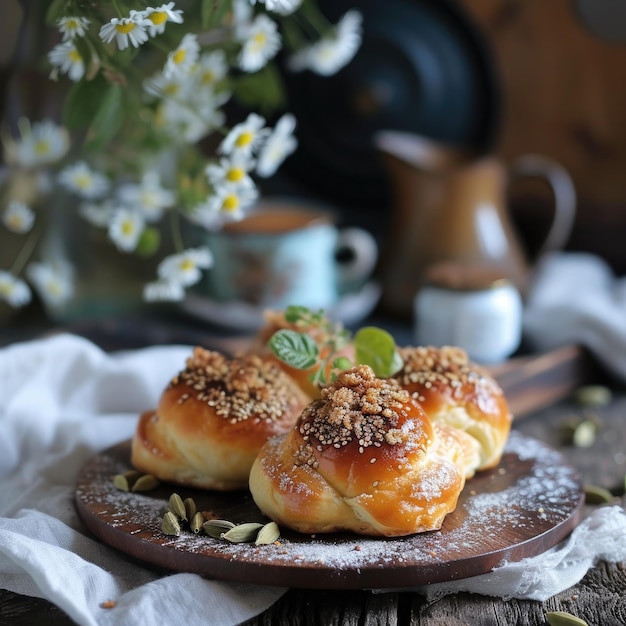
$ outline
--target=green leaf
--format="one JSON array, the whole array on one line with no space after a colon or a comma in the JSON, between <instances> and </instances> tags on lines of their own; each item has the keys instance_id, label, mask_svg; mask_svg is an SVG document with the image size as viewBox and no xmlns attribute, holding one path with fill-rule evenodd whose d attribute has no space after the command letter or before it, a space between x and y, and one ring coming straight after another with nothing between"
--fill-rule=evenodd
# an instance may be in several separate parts
<instances>
[{"instance_id":1,"label":"green leaf","mask_svg":"<svg viewBox=\"0 0 626 626\"><path fill-rule=\"evenodd\" d=\"M318 349L315 343L309 336L304 333L300 333L286 329L282 329L274 333L270 339L268 344L273 353L281 360L292 367L303 370L308 369L315 365L318 359Z\"/></svg>"},{"instance_id":2,"label":"green leaf","mask_svg":"<svg viewBox=\"0 0 626 626\"><path fill-rule=\"evenodd\" d=\"M310 310L306 307L302 306L291 305L286 307L284 311L284 315L285 319L288 323L296 323L302 319L307 319L310 314Z\"/></svg>"},{"instance_id":3,"label":"green leaf","mask_svg":"<svg viewBox=\"0 0 626 626\"><path fill-rule=\"evenodd\" d=\"M122 87L118 85L110 85L95 114L90 128L86 148L93 150L100 149L110 141L118 132L122 124L124 112Z\"/></svg>"},{"instance_id":4,"label":"green leaf","mask_svg":"<svg viewBox=\"0 0 626 626\"><path fill-rule=\"evenodd\" d=\"M75 129L86 128L90 126L109 87L109 83L101 75L90 81L81 81L74 84L69 90L64 103L63 120L64 125L71 129Z\"/></svg>"},{"instance_id":5,"label":"green leaf","mask_svg":"<svg viewBox=\"0 0 626 626\"><path fill-rule=\"evenodd\" d=\"M390 333L379 328L373 327L362 327L356 334L354 338L355 353L356 363L368 365L374 370L376 375L383 378L391 376L404 366L402 360L396 349L395 341Z\"/></svg>"},{"instance_id":6,"label":"green leaf","mask_svg":"<svg viewBox=\"0 0 626 626\"><path fill-rule=\"evenodd\" d=\"M285 102L284 87L279 72L272 64L268 64L258 72L239 75L233 84L233 94L240 104L250 108L259 110L266 114L274 110L282 108Z\"/></svg>"},{"instance_id":7,"label":"green leaf","mask_svg":"<svg viewBox=\"0 0 626 626\"><path fill-rule=\"evenodd\" d=\"M161 239L159 230L153 226L147 226L142 232L136 247L135 252L140 256L146 258L154 255L159 248Z\"/></svg>"},{"instance_id":8,"label":"green leaf","mask_svg":"<svg viewBox=\"0 0 626 626\"><path fill-rule=\"evenodd\" d=\"M335 359L332 364L334 369L340 370L344 370L348 369L352 367L352 363L350 359L344 356L342 356Z\"/></svg>"}]
</instances>

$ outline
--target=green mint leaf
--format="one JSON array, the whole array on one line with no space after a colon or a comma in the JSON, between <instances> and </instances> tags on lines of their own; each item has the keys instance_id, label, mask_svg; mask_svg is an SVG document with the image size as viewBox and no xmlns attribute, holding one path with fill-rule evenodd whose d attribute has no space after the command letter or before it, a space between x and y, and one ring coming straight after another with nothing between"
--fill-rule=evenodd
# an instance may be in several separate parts
<instances>
[{"instance_id":1,"label":"green mint leaf","mask_svg":"<svg viewBox=\"0 0 626 626\"><path fill-rule=\"evenodd\" d=\"M290 330L286 329L282 329L274 333L270 339L268 344L273 353L281 360L292 367L303 370L308 369L317 363L318 357L318 349L315 343L308 335Z\"/></svg>"},{"instance_id":2,"label":"green mint leaf","mask_svg":"<svg viewBox=\"0 0 626 626\"><path fill-rule=\"evenodd\" d=\"M291 305L285 308L284 314L285 320L289 323L296 323L305 317L305 320L309 314L310 316L310 311L307 307L301 306Z\"/></svg>"},{"instance_id":3,"label":"green mint leaf","mask_svg":"<svg viewBox=\"0 0 626 626\"><path fill-rule=\"evenodd\" d=\"M354 340L356 363L369 365L374 371L377 376L384 378L391 376L401 368L403 364L402 360L396 349L395 341L390 333L381 329L374 327L362 327L355 335Z\"/></svg>"},{"instance_id":4,"label":"green mint leaf","mask_svg":"<svg viewBox=\"0 0 626 626\"><path fill-rule=\"evenodd\" d=\"M344 370L348 369L352 367L352 363L350 359L344 356L336 358L333 362L333 368L339 370Z\"/></svg>"}]
</instances>

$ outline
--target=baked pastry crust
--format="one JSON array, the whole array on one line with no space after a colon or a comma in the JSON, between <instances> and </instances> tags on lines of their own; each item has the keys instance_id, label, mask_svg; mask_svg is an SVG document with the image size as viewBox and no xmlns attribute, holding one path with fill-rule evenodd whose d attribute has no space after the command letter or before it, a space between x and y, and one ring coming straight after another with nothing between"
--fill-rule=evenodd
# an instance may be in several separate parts
<instances>
[{"instance_id":1,"label":"baked pastry crust","mask_svg":"<svg viewBox=\"0 0 626 626\"><path fill-rule=\"evenodd\" d=\"M449 346L439 347L399 347L399 352L405 365L394 377L423 408L434 423L445 423L472 436L479 444L480 461L475 469L479 470L494 467L499 463L511 426L513 418L502 390L495 379L485 369L471 361L464 349Z\"/></svg>"},{"instance_id":2,"label":"baked pastry crust","mask_svg":"<svg viewBox=\"0 0 626 626\"><path fill-rule=\"evenodd\" d=\"M401 536L440 528L445 516L454 509L465 482L467 457L475 448L475 442L463 433L444 424L432 424L425 412L395 380L377 379L369 366L361 365L339 374L336 382L322 388L320 398L307 406L296 426L286 434L269 440L263 447L253 465L250 476L250 490L261 511L279 524L304 533L322 533L346 530L361 534L384 536Z\"/></svg>"},{"instance_id":3,"label":"baked pastry crust","mask_svg":"<svg viewBox=\"0 0 626 626\"><path fill-rule=\"evenodd\" d=\"M197 347L186 363L186 368L173 378L162 394L156 409L141 414L132 442L132 464L139 470L150 473L162 480L190 486L222 490L240 489L247 487L250 468L259 450L268 438L284 432L293 426L308 400L296 384L275 364L255 355L250 355L229 359L222 354Z\"/></svg>"}]
</instances>

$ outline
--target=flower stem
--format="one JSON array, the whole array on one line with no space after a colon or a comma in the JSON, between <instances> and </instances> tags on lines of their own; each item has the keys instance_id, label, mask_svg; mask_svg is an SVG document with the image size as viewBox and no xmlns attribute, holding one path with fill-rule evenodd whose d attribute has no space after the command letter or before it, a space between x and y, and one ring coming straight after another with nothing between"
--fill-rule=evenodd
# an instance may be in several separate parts
<instances>
[{"instance_id":1,"label":"flower stem","mask_svg":"<svg viewBox=\"0 0 626 626\"><path fill-rule=\"evenodd\" d=\"M123 15L118 5L116 0L113 0L112 2L115 9L119 17L119 18L123 18Z\"/></svg>"},{"instance_id":2,"label":"flower stem","mask_svg":"<svg viewBox=\"0 0 626 626\"><path fill-rule=\"evenodd\" d=\"M32 254L39 240L41 232L40 227L32 230L22 248L13 263L9 271L14 275L17 276L21 274Z\"/></svg>"},{"instance_id":3,"label":"flower stem","mask_svg":"<svg viewBox=\"0 0 626 626\"><path fill-rule=\"evenodd\" d=\"M180 221L180 217L177 210L170 210L170 223L174 248L179 253L184 251L184 244L181 230Z\"/></svg>"}]
</instances>

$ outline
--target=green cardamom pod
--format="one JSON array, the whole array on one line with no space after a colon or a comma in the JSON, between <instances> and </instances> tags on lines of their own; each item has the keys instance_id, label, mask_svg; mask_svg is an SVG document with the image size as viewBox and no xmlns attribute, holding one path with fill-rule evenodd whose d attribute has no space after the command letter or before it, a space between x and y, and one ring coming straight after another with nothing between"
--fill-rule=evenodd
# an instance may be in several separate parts
<instances>
[{"instance_id":1,"label":"green cardamom pod","mask_svg":"<svg viewBox=\"0 0 626 626\"><path fill-rule=\"evenodd\" d=\"M183 501L186 513L186 517L188 520L192 520L196 513L197 509L195 502L190 496Z\"/></svg>"},{"instance_id":2,"label":"green cardamom pod","mask_svg":"<svg viewBox=\"0 0 626 626\"><path fill-rule=\"evenodd\" d=\"M572 442L577 447L590 447L595 442L597 429L596 423L591 420L584 420L576 426L572 434Z\"/></svg>"},{"instance_id":3,"label":"green cardamom pod","mask_svg":"<svg viewBox=\"0 0 626 626\"><path fill-rule=\"evenodd\" d=\"M172 493L169 498L169 511L173 513L177 518L181 520L188 521L186 509L183 501L181 497L176 493Z\"/></svg>"},{"instance_id":4,"label":"green cardamom pod","mask_svg":"<svg viewBox=\"0 0 626 626\"><path fill-rule=\"evenodd\" d=\"M615 497L613 495L608 489L594 485L584 485L585 503L592 504L611 503L615 501Z\"/></svg>"},{"instance_id":5,"label":"green cardamom pod","mask_svg":"<svg viewBox=\"0 0 626 626\"><path fill-rule=\"evenodd\" d=\"M178 520L174 514L170 511L167 511L164 516L162 520L162 530L164 534L174 536L179 536L181 532L181 528Z\"/></svg>"},{"instance_id":6,"label":"green cardamom pod","mask_svg":"<svg viewBox=\"0 0 626 626\"><path fill-rule=\"evenodd\" d=\"M587 407L602 407L608 405L612 399L612 392L608 387L601 385L585 385L577 389L575 393L575 400L581 405Z\"/></svg>"},{"instance_id":7,"label":"green cardamom pod","mask_svg":"<svg viewBox=\"0 0 626 626\"><path fill-rule=\"evenodd\" d=\"M134 492L140 492L149 491L154 489L160 484L157 478L150 474L139 476L130 489Z\"/></svg>"},{"instance_id":8,"label":"green cardamom pod","mask_svg":"<svg viewBox=\"0 0 626 626\"><path fill-rule=\"evenodd\" d=\"M547 613L547 621L550 626L588 626L587 622L567 612L556 611Z\"/></svg>"},{"instance_id":9,"label":"green cardamom pod","mask_svg":"<svg viewBox=\"0 0 626 626\"><path fill-rule=\"evenodd\" d=\"M262 527L258 533L255 543L257 545L266 545L271 544L278 540L280 534L280 530L278 526L275 522L269 522Z\"/></svg>"},{"instance_id":10,"label":"green cardamom pod","mask_svg":"<svg viewBox=\"0 0 626 626\"><path fill-rule=\"evenodd\" d=\"M231 522L226 520L213 519L207 521L202 524L202 528L206 534L213 538L220 539L222 534L234 528L235 524Z\"/></svg>"},{"instance_id":11,"label":"green cardamom pod","mask_svg":"<svg viewBox=\"0 0 626 626\"><path fill-rule=\"evenodd\" d=\"M240 543L249 542L255 540L258 534L259 530L263 525L259 523L244 523L236 526L221 535L222 538L234 543Z\"/></svg>"},{"instance_id":12,"label":"green cardamom pod","mask_svg":"<svg viewBox=\"0 0 626 626\"><path fill-rule=\"evenodd\" d=\"M190 518L190 527L191 531L197 534L202 530L204 519L201 512L197 512Z\"/></svg>"},{"instance_id":13,"label":"green cardamom pod","mask_svg":"<svg viewBox=\"0 0 626 626\"><path fill-rule=\"evenodd\" d=\"M113 477L113 483L114 487L120 490L128 492L130 488L127 478L122 474L118 474Z\"/></svg>"}]
</instances>

